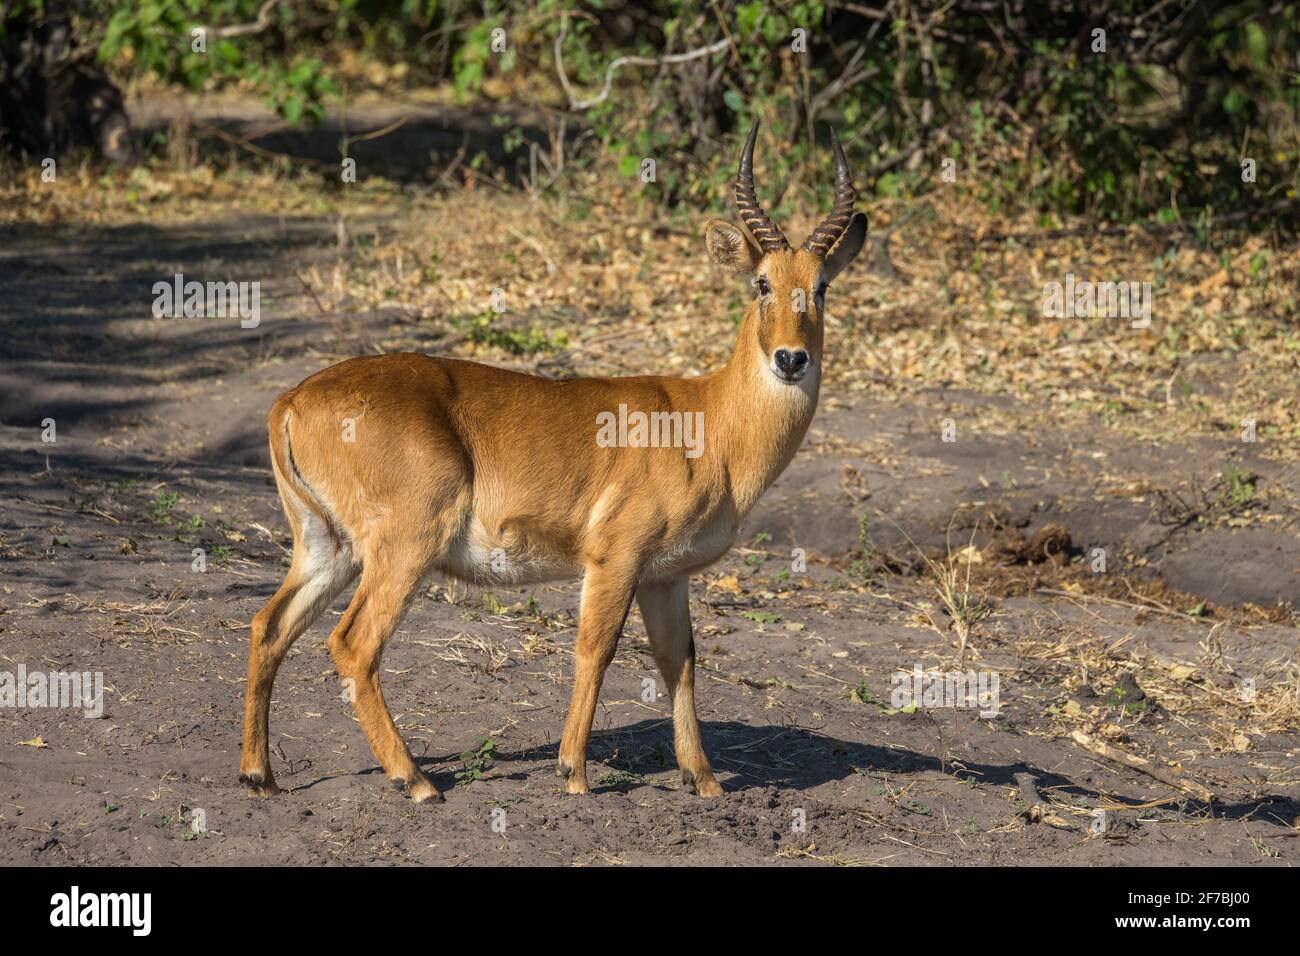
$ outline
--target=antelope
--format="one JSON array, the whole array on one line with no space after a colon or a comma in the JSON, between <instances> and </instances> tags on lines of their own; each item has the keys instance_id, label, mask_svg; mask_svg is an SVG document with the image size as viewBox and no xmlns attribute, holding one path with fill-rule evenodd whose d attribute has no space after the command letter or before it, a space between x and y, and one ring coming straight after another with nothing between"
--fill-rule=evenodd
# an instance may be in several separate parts
<instances>
[{"instance_id":1,"label":"antelope","mask_svg":"<svg viewBox=\"0 0 1300 956\"><path fill-rule=\"evenodd\" d=\"M723 794L701 743L694 697L694 650L687 581L729 551L742 520L794 456L816 411L822 370L825 289L861 250L868 231L842 148L831 131L836 170L834 208L796 251L757 202L753 170L756 122L742 152L733 191L744 230L725 220L709 220L703 230L707 254L723 269L748 276L754 290L729 361L718 371L695 377L644 376L553 380L457 359L398 352L350 359L318 372L277 398L269 414L270 457L281 502L293 534L292 562L284 582L251 624L240 781L259 795L278 793L268 756L268 720L274 676L289 647L359 574L359 586L327 643L371 748L393 786L416 802L443 799L400 737L380 687L380 655L425 579L433 572L481 586L582 578L575 679L556 766L569 794L589 794L586 755L599 691L634 599L671 701L675 750L685 789L706 798ZM707 428L695 457L663 444L596 442L597 423L622 407L650 415L697 415Z\"/></svg>"}]
</instances>

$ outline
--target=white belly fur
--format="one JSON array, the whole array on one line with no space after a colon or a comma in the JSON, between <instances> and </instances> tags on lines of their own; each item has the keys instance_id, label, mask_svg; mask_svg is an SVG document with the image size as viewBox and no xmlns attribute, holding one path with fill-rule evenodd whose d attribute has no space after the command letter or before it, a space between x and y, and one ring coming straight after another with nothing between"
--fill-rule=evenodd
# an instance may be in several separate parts
<instances>
[{"instance_id":1,"label":"white belly fur","mask_svg":"<svg viewBox=\"0 0 1300 956\"><path fill-rule=\"evenodd\" d=\"M472 516L463 534L457 538L438 567L443 573L480 586L526 584L560 580L571 580L582 576L583 569L580 563L567 561L555 555L510 548L508 543L494 540L477 516ZM673 549L652 556L646 566L643 579L653 581L667 580L702 569L720 558L735 542L735 526L719 517Z\"/></svg>"},{"instance_id":2,"label":"white belly fur","mask_svg":"<svg viewBox=\"0 0 1300 956\"><path fill-rule=\"evenodd\" d=\"M477 585L503 584L524 584L576 578L581 575L581 568L554 556L511 547L509 542L494 540L478 516L472 516L465 530L453 543L443 560L441 569L444 573Z\"/></svg>"}]
</instances>

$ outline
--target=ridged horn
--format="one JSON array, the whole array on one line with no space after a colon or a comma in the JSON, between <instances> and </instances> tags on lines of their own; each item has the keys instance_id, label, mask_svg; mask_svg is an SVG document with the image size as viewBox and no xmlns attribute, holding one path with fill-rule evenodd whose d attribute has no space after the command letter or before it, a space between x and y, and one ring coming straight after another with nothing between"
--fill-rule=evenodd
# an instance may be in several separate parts
<instances>
[{"instance_id":1,"label":"ridged horn","mask_svg":"<svg viewBox=\"0 0 1300 956\"><path fill-rule=\"evenodd\" d=\"M803 249L824 256L838 242L851 221L857 195L843 150L834 131L831 127L830 133L836 164L835 194L833 210L808 237L803 245Z\"/></svg>"},{"instance_id":2,"label":"ridged horn","mask_svg":"<svg viewBox=\"0 0 1300 956\"><path fill-rule=\"evenodd\" d=\"M788 242L780 229L768 216L757 202L753 172L753 153L759 126L757 120L750 133L741 158L735 183L734 196L739 215L747 228L764 253L790 248Z\"/></svg>"}]
</instances>

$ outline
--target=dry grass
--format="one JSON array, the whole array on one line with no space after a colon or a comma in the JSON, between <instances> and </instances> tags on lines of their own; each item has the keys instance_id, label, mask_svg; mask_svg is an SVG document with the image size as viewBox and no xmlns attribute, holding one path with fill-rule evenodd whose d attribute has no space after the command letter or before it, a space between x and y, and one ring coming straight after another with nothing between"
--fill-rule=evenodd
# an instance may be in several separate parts
<instances>
[{"instance_id":1,"label":"dry grass","mask_svg":"<svg viewBox=\"0 0 1300 956\"><path fill-rule=\"evenodd\" d=\"M1250 751L1256 741L1272 734L1291 733L1300 720L1300 670L1293 659L1272 661L1258 667L1248 681L1225 664L1222 657L1207 650L1219 625L1214 626L1201 646L1203 652L1194 660L1175 659L1134 643L1132 633L1118 640L1107 640L1078 627L1049 627L1043 637L1019 639L1014 646L1022 669L1032 672L1036 680L1055 686L1071 697L1045 711L1046 723L1039 732L1053 738L1080 731L1121 746L1153 746L1160 739L1159 720L1170 719L1193 731L1199 749L1183 741L1178 756L1183 763L1194 763L1199 754ZM1137 684L1146 697L1139 702L1122 702L1117 691L1128 680ZM1088 687L1096 697L1078 697Z\"/></svg>"},{"instance_id":2,"label":"dry grass","mask_svg":"<svg viewBox=\"0 0 1300 956\"><path fill-rule=\"evenodd\" d=\"M491 641L479 636L462 632L447 638L417 639L413 643L433 649L433 654L438 660L468 669L481 671L489 676L494 676L512 661L511 653L503 643Z\"/></svg>"},{"instance_id":3,"label":"dry grass","mask_svg":"<svg viewBox=\"0 0 1300 956\"><path fill-rule=\"evenodd\" d=\"M1167 439L1178 433L1235 438L1252 418L1263 454L1295 460L1300 454L1300 406L1295 401L1300 335L1291 318L1300 310L1300 249L1259 234L1131 231L1103 235L1080 227L1077 235L1044 239L1039 219L1029 213L993 216L975 197L973 184L914 200L882 199L866 203L875 243L829 295L828 387L836 394L893 401L929 387L955 387L1020 399L1025 409L999 410L1000 427L1060 428L1093 416L1134 437ZM708 265L698 231L706 214L657 208L625 181L574 172L551 193L534 196L480 184L448 194L405 194L387 182L324 189L315 174L163 163L126 174L102 174L87 167L63 169L57 185L43 184L33 170L16 170L0 184L0 224L82 224L94 227L144 219L176 223L256 213L328 217L341 237L332 258L299 271L305 294L337 320L335 348L344 355L363 345L348 339L347 313L378 308L393 318L391 338L365 347L432 347L559 375L659 371L693 374L725 361L745 286ZM1043 317L1043 286L1066 276L1153 283L1152 327L1135 331L1125 319ZM813 223L818 210L804 210L786 229L796 234ZM502 290L505 312L493 312L493 290Z\"/></svg>"},{"instance_id":4,"label":"dry grass","mask_svg":"<svg viewBox=\"0 0 1300 956\"><path fill-rule=\"evenodd\" d=\"M199 632L176 624L191 606L190 600L177 588L148 602L131 604L113 601L89 600L68 593L62 599L50 600L32 597L26 606L37 608L55 604L62 610L72 613L90 612L111 617L114 642L129 648L132 638L146 637L155 642L169 644L186 644L203 639Z\"/></svg>"}]
</instances>

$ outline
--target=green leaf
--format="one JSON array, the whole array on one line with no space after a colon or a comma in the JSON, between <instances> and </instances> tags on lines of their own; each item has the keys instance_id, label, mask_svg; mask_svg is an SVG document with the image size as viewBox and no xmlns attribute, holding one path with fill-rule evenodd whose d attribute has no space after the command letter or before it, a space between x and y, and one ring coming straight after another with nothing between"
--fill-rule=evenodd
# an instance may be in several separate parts
<instances>
[{"instance_id":1,"label":"green leaf","mask_svg":"<svg viewBox=\"0 0 1300 956\"><path fill-rule=\"evenodd\" d=\"M305 103L304 98L297 94L293 94L285 99L280 106L280 111L285 120L291 124L296 123L301 119L304 111Z\"/></svg>"},{"instance_id":2,"label":"green leaf","mask_svg":"<svg viewBox=\"0 0 1300 956\"><path fill-rule=\"evenodd\" d=\"M125 37L135 24L133 12L128 8L124 8L117 11L109 21L104 38L98 50L97 59L101 62L105 62L117 54L125 45Z\"/></svg>"},{"instance_id":3,"label":"green leaf","mask_svg":"<svg viewBox=\"0 0 1300 956\"><path fill-rule=\"evenodd\" d=\"M1247 49L1252 60L1257 67L1262 68L1266 67L1268 62L1268 39L1262 26L1257 22L1247 22L1245 29L1245 40Z\"/></svg>"},{"instance_id":4,"label":"green leaf","mask_svg":"<svg viewBox=\"0 0 1300 956\"><path fill-rule=\"evenodd\" d=\"M748 36L756 30L763 15L766 5L760 1L738 6L736 10L738 24L740 34Z\"/></svg>"}]
</instances>

